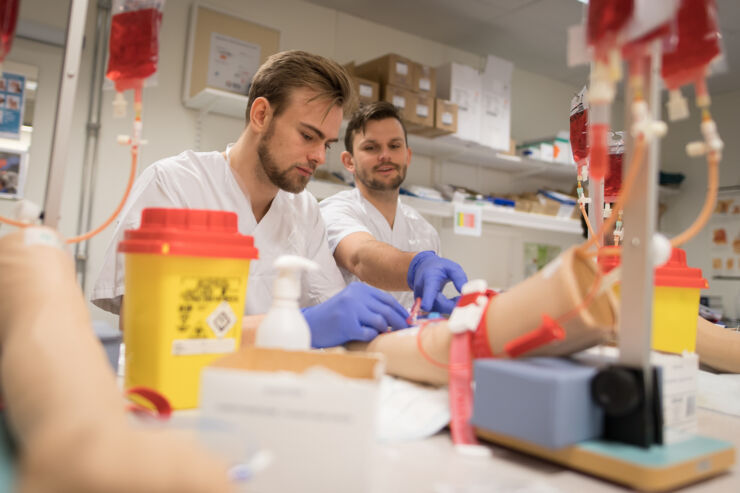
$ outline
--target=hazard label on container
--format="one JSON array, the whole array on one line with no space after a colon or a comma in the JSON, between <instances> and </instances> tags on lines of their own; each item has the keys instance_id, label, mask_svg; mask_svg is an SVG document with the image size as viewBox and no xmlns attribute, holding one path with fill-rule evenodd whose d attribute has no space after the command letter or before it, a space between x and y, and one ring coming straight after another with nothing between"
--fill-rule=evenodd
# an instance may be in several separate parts
<instances>
[{"instance_id":1,"label":"hazard label on container","mask_svg":"<svg viewBox=\"0 0 740 493\"><path fill-rule=\"evenodd\" d=\"M206 319L207 324L218 338L222 338L236 322L237 318L230 306L226 301L222 301L217 307Z\"/></svg>"},{"instance_id":2,"label":"hazard label on container","mask_svg":"<svg viewBox=\"0 0 740 493\"><path fill-rule=\"evenodd\" d=\"M180 339L192 339L223 338L234 326L239 319L231 306L236 304L246 288L246 279L239 277L224 276L220 277L200 276L184 276L177 279L178 289L178 299L177 312L175 316L177 332L175 338Z\"/></svg>"}]
</instances>

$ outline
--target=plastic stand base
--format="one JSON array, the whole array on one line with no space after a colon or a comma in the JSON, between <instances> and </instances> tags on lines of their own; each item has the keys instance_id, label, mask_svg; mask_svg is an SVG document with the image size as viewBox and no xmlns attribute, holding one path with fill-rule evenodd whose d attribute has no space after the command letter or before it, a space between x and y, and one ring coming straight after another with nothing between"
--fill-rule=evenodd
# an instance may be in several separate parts
<instances>
[{"instance_id":1,"label":"plastic stand base","mask_svg":"<svg viewBox=\"0 0 740 493\"><path fill-rule=\"evenodd\" d=\"M659 492L672 490L717 475L731 467L735 460L735 451L732 444L703 436L697 436L683 442L669 445L654 445L648 448L598 440L591 440L560 449L549 449L515 438L476 428L477 435L484 440L556 463L565 467L583 472L633 488L640 491Z\"/></svg>"}]
</instances>

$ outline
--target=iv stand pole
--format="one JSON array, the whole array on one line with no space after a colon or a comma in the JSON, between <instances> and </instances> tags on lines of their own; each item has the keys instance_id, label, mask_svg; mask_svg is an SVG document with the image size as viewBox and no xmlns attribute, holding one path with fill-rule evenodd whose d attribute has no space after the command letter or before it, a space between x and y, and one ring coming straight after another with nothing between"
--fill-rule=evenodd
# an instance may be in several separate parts
<instances>
[{"instance_id":1,"label":"iv stand pole","mask_svg":"<svg viewBox=\"0 0 740 493\"><path fill-rule=\"evenodd\" d=\"M622 281L619 326L619 343L620 363L626 366L643 369L645 398L645 410L649 413L652 408L653 382L650 360L652 325L652 313L654 269L650 245L655 231L657 202L657 179L660 155L659 139L654 138L647 147L646 160L639 173L630 199L624 207L624 240L622 250ZM650 46L650 58L646 60L645 97L650 109L650 116L654 119L660 119L660 44L657 40ZM630 131L633 119L629 102L633 100L633 90L628 82L626 91L625 126L625 162L630 164L634 151L634 143Z\"/></svg>"},{"instance_id":2,"label":"iv stand pole","mask_svg":"<svg viewBox=\"0 0 740 493\"><path fill-rule=\"evenodd\" d=\"M44 202L44 225L57 229L61 214L61 203L65 169L68 158L68 150L74 110L75 97L81 57L87 11L88 0L72 0L71 3L66 35L65 50L60 82L52 143L48 177Z\"/></svg>"}]
</instances>

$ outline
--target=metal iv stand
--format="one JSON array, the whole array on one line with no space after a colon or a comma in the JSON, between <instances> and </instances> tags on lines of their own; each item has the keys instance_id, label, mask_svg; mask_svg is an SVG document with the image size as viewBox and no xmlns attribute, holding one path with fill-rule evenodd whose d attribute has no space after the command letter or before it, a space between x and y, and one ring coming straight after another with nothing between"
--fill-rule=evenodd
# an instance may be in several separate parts
<instances>
[{"instance_id":1,"label":"metal iv stand","mask_svg":"<svg viewBox=\"0 0 740 493\"><path fill-rule=\"evenodd\" d=\"M657 195L657 177L659 170L660 148L659 139L654 138L646 146L646 161L639 171L630 199L624 206L623 220L629 227L624 229L625 234L621 255L622 274L620 294L621 299L619 322L619 361L621 365L639 370L642 380L642 405L640 411L645 424L642 439L644 444L652 444L660 431L654 419L654 384L650 359L651 349L654 267L651 245L656 225ZM650 109L650 117L657 121L661 118L660 103L661 78L660 74L661 54L660 41L654 41L650 48L650 58L642 62L650 65L645 72L645 99ZM634 97L632 85L627 82L625 102L625 163L631 163L634 152L634 140L630 131L633 121L630 103Z\"/></svg>"},{"instance_id":2,"label":"metal iv stand","mask_svg":"<svg viewBox=\"0 0 740 493\"><path fill-rule=\"evenodd\" d=\"M72 0L67 27L64 56L59 89L52 142L49 169L44 202L44 225L57 229L61 214L61 203L65 169L68 158L68 150L74 110L75 97L80 64L87 12L88 0Z\"/></svg>"}]
</instances>

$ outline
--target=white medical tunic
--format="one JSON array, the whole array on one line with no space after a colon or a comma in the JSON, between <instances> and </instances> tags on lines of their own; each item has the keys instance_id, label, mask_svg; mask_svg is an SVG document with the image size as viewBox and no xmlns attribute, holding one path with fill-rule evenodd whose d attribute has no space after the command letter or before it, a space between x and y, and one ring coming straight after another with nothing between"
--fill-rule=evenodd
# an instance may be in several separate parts
<instances>
[{"instance_id":1,"label":"white medical tunic","mask_svg":"<svg viewBox=\"0 0 740 493\"><path fill-rule=\"evenodd\" d=\"M431 224L427 221L414 209L398 200L394 222L392 228L379 210L361 195L360 190L356 189L340 192L321 201L319 205L327 228L329 247L332 254L341 240L352 233L361 232L369 233L377 240L389 244L402 251L417 252L431 250L440 255L440 241L438 233ZM412 291L389 292L408 310L413 306L414 299ZM359 280L354 274L340 267L343 276L346 283Z\"/></svg>"},{"instance_id":2,"label":"white medical tunic","mask_svg":"<svg viewBox=\"0 0 740 493\"><path fill-rule=\"evenodd\" d=\"M104 310L119 314L124 290L124 255L117 253L116 249L126 230L140 227L142 209L152 207L222 210L235 212L238 216L238 229L240 233L253 236L255 244L259 251L259 259L250 262L245 314L265 313L271 304L273 283L277 274L273 267L274 259L283 254L299 255L311 259L319 264L319 269L302 275L300 306L311 306L324 301L345 287L344 282L328 246L326 231L316 199L307 191L295 194L279 190L268 211L259 223L255 219L248 196L242 191L230 166L220 151L202 152L186 151L176 156L163 159L149 166L136 181L118 222L113 238L106 252L103 266L92 293L92 302Z\"/></svg>"}]
</instances>

